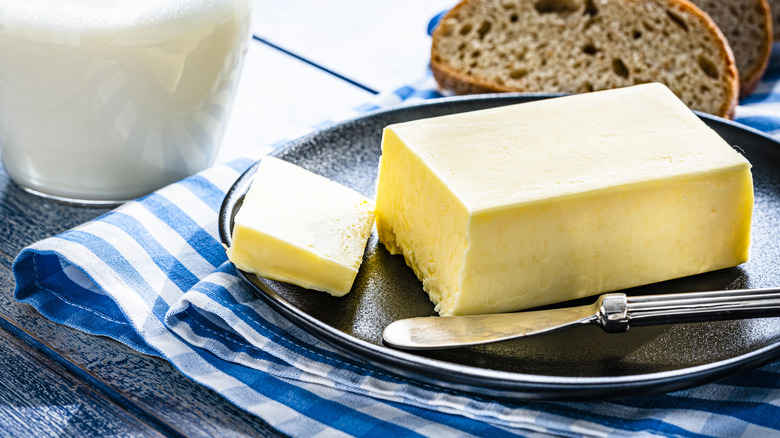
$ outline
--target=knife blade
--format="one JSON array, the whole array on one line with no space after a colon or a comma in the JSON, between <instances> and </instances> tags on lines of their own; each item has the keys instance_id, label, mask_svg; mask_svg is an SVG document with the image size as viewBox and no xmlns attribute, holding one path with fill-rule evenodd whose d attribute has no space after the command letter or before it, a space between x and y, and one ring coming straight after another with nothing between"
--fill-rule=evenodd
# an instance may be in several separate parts
<instances>
[{"instance_id":1,"label":"knife blade","mask_svg":"<svg viewBox=\"0 0 780 438\"><path fill-rule=\"evenodd\" d=\"M385 344L399 349L420 350L455 348L496 342L545 333L585 324L597 324L607 332L623 332L634 326L707 321L774 316L780 316L780 288L767 288L635 296L628 296L622 293L612 293L601 295L594 303L581 306L511 313L459 316L420 317L397 320L384 328L383 337Z\"/></svg>"}]
</instances>

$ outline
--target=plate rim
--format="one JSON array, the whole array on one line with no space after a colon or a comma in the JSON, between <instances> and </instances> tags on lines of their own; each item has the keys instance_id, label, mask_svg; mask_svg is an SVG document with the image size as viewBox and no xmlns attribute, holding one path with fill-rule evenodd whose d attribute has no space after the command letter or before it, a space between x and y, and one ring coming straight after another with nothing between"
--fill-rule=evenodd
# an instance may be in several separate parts
<instances>
[{"instance_id":1,"label":"plate rim","mask_svg":"<svg viewBox=\"0 0 780 438\"><path fill-rule=\"evenodd\" d=\"M696 386L754 368L780 357L780 341L733 357L703 364L664 371L616 376L592 376L582 377L543 375L488 369L420 356L410 352L372 343L355 337L317 319L285 300L255 275L236 269L239 276L252 291L292 323L333 346L343 353L370 363L379 368L426 385L432 384L441 388L510 400L606 400L641 395L652 395ZM294 152L295 148L325 133L371 118L383 118L394 113L405 112L423 107L442 107L461 102L494 103L501 105L565 96L561 93L500 93L436 98L413 104L403 104L372 111L315 131L281 145L267 155L279 157ZM221 243L226 246L231 245L232 218L236 204L241 201L257 169L258 159L238 177L225 195L219 211L218 224ZM704 113L692 111L709 124L726 125L775 143L780 143L766 133L731 120Z\"/></svg>"}]
</instances>

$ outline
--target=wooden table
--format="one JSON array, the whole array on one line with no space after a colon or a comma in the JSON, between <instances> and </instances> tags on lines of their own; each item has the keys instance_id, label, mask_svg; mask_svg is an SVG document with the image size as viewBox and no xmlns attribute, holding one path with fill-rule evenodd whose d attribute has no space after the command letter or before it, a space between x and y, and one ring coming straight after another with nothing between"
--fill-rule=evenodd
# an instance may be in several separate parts
<instances>
[{"instance_id":1,"label":"wooden table","mask_svg":"<svg viewBox=\"0 0 780 438\"><path fill-rule=\"evenodd\" d=\"M54 235L108 211L104 208L77 207L38 198L21 190L0 169L0 373L0 436L97 436L120 435L147 436L273 436L279 433L258 418L242 411L217 394L183 376L167 362L141 354L110 339L90 335L47 320L29 306L18 303L13 297L14 281L11 269L12 261L22 248L36 241ZM375 2L352 0L299 0L294 2L256 0L253 12L254 36L245 62L240 87L218 162L241 156L258 157L270 151L275 143L300 136L324 120L337 121L352 114L351 110L383 93L422 78L427 67L430 42L425 30L431 17L455 4L452 0L403 0Z\"/></svg>"}]
</instances>

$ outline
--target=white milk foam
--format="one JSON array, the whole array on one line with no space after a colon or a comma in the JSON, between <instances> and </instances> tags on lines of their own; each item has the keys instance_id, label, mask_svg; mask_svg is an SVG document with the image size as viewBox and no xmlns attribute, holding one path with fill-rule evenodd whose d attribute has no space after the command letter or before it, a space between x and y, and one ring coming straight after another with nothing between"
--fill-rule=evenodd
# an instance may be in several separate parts
<instances>
[{"instance_id":1,"label":"white milk foam","mask_svg":"<svg viewBox=\"0 0 780 438\"><path fill-rule=\"evenodd\" d=\"M4 24L8 32L20 34L45 30L37 37L45 39L51 29L68 29L75 33L101 31L113 32L131 29L138 30L144 28L178 21L181 26L200 13L209 13L210 9L226 2L218 0L83 0L4 0L0 6L0 14L4 19Z\"/></svg>"}]
</instances>

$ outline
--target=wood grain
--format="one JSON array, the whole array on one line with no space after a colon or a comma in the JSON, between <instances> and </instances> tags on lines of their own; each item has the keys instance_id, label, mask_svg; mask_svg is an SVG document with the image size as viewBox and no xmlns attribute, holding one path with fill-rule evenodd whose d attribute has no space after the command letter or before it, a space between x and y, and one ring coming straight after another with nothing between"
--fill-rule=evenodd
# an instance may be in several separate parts
<instances>
[{"instance_id":1,"label":"wood grain","mask_svg":"<svg viewBox=\"0 0 780 438\"><path fill-rule=\"evenodd\" d=\"M2 428L0 435L31 436L101 436L135 434L147 436L161 436L167 434L159 429L157 424L141 420L84 382L65 372L58 365L20 341L5 330L0 330L0 424Z\"/></svg>"}]
</instances>

